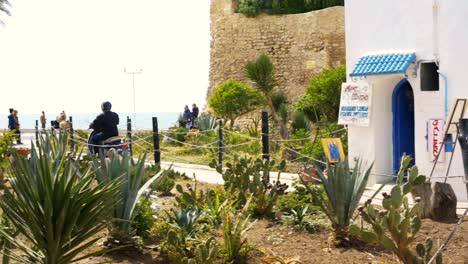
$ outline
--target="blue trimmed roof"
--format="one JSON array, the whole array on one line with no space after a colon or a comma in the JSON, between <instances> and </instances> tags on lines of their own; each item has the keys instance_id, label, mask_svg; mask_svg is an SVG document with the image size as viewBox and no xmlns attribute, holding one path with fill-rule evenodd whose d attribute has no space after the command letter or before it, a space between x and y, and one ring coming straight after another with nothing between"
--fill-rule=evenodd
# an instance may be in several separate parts
<instances>
[{"instance_id":1,"label":"blue trimmed roof","mask_svg":"<svg viewBox=\"0 0 468 264\"><path fill-rule=\"evenodd\" d=\"M356 76L362 76L377 75L388 74L405 73L410 64L414 61L416 57L415 53L390 53L392 54L369 55L361 57L356 64L354 68L350 74L351 77Z\"/></svg>"}]
</instances>

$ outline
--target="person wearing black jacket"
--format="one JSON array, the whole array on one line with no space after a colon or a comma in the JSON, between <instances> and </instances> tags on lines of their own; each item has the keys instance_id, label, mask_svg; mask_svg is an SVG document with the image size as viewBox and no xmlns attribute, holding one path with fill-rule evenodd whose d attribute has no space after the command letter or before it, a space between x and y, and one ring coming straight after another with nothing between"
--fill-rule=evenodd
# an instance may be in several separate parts
<instances>
[{"instance_id":1,"label":"person wearing black jacket","mask_svg":"<svg viewBox=\"0 0 468 264\"><path fill-rule=\"evenodd\" d=\"M101 108L103 112L97 116L95 120L91 123L90 128L94 129L91 139L91 144L96 145L100 145L101 142L107 139L118 135L118 130L117 126L119 123L119 115L116 113L111 111L112 106L110 102L107 101L102 103Z\"/></svg>"}]
</instances>

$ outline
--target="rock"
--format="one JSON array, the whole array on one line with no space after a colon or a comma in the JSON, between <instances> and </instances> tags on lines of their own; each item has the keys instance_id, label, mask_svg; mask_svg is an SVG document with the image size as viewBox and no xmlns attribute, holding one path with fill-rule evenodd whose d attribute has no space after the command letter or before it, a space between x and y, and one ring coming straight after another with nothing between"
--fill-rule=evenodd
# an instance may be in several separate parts
<instances>
[{"instance_id":1,"label":"rock","mask_svg":"<svg viewBox=\"0 0 468 264\"><path fill-rule=\"evenodd\" d=\"M435 182L433 186L433 193L431 201L432 203L431 219L435 221L454 222L458 219L456 212L457 202L457 198L450 184L438 182Z\"/></svg>"},{"instance_id":2,"label":"rock","mask_svg":"<svg viewBox=\"0 0 468 264\"><path fill-rule=\"evenodd\" d=\"M431 218L432 202L431 200L432 196L432 192L431 183L427 182L424 183L415 187L411 192L413 199L417 197L420 197L423 204L423 208L421 218Z\"/></svg>"}]
</instances>

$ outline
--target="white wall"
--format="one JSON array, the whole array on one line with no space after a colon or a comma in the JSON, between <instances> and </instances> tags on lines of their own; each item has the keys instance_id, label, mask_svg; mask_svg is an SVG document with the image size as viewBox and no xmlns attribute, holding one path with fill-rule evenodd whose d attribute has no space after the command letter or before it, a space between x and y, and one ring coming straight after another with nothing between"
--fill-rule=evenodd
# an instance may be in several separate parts
<instances>
[{"instance_id":1,"label":"white wall","mask_svg":"<svg viewBox=\"0 0 468 264\"><path fill-rule=\"evenodd\" d=\"M345 7L347 62L347 71L350 72L359 58L367 53L383 53L395 51L415 51L418 60L435 60L435 50L439 51L440 65L440 71L448 77L449 97L452 106L455 97L468 97L467 73L468 51L468 1L464 0L441 1L436 29L438 33L438 41L434 37L433 0L402 0L386 1L364 0L346 0ZM365 81L373 84L373 103L370 127L349 127L349 150L350 158L357 157L363 157L370 162L376 160L374 174L392 174L392 129L391 96L393 89L400 79L405 78L404 74L395 75L367 77ZM428 119L435 118L445 119L444 110L444 79L440 77L440 92L422 92L420 88L419 69L416 77L412 76L415 70L412 64L406 74L409 81L413 88L415 99L415 126L416 162L422 172L428 175L432 167L432 163L428 159L426 134L426 123ZM466 190L461 178L449 180L456 192L459 200L467 200ZM450 175L463 175L463 167L458 149L455 154ZM375 177L371 182L383 182L385 178ZM439 176L443 168L438 169Z\"/></svg>"}]
</instances>

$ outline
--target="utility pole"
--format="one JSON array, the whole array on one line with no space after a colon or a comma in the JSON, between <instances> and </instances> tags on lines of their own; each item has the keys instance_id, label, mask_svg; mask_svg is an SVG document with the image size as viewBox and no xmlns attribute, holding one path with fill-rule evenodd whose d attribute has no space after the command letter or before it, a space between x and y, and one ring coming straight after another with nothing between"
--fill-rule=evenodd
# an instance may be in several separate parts
<instances>
[{"instance_id":1,"label":"utility pole","mask_svg":"<svg viewBox=\"0 0 468 264\"><path fill-rule=\"evenodd\" d=\"M140 74L142 73L142 69L141 66L139 70L128 71L125 67L124 69L124 73L133 75L132 76L132 80L133 94L133 113L134 115L133 120L133 124L136 129L136 105L135 88L135 74Z\"/></svg>"}]
</instances>

